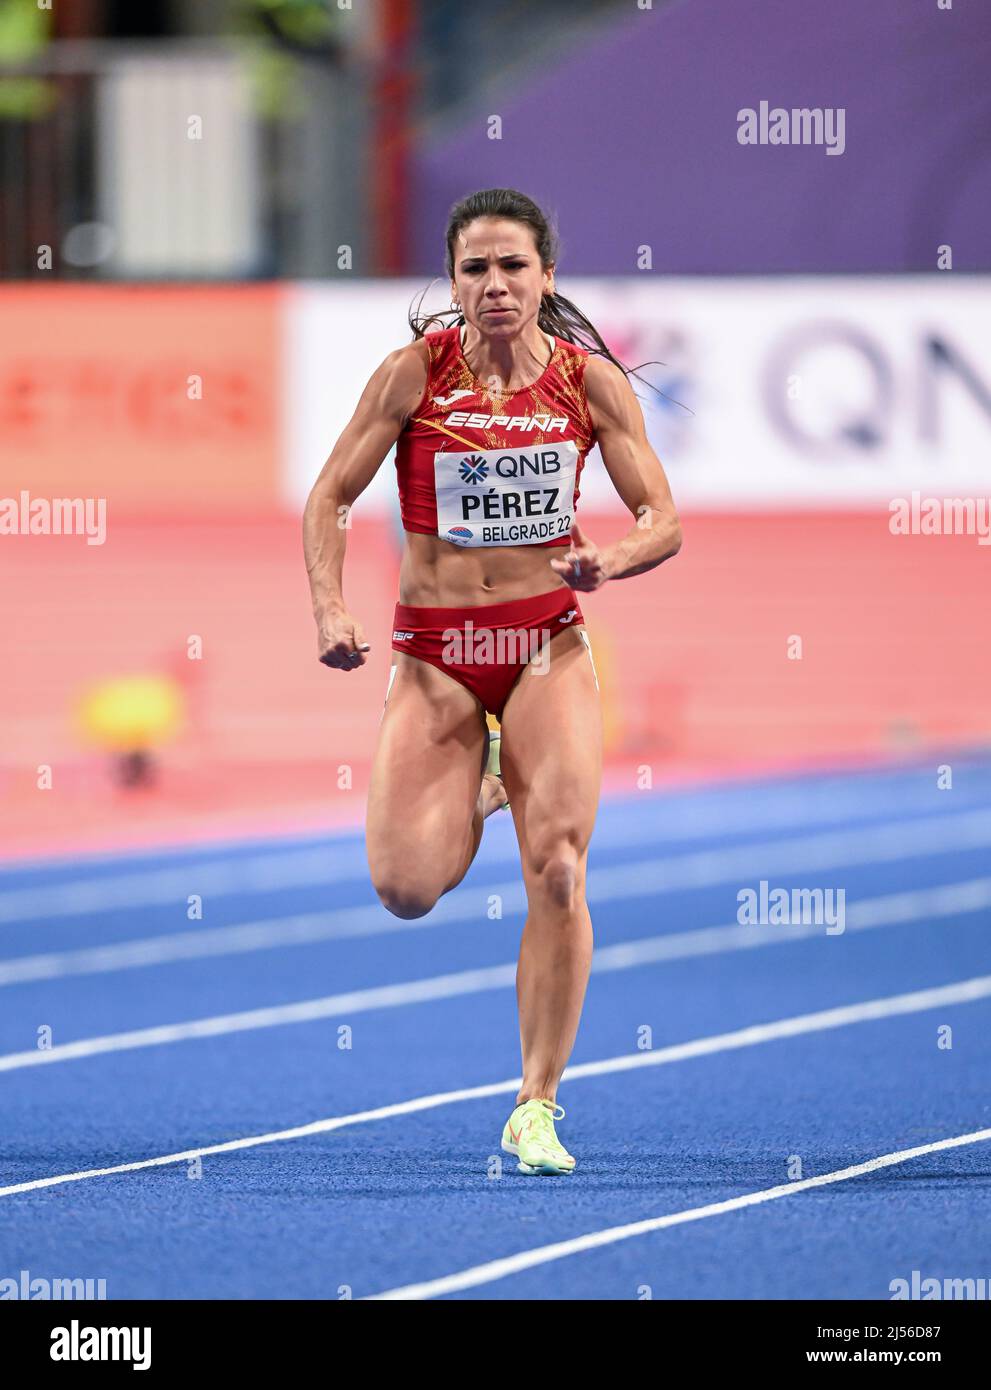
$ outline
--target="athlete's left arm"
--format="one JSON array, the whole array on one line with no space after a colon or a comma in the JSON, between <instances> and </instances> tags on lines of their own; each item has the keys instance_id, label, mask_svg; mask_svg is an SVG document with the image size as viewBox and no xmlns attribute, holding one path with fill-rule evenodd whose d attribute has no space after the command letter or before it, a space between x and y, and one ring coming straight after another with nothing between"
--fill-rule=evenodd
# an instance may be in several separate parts
<instances>
[{"instance_id":1,"label":"athlete's left arm","mask_svg":"<svg viewBox=\"0 0 991 1390\"><path fill-rule=\"evenodd\" d=\"M619 541L600 549L581 534L576 525L572 532L572 546L559 561L550 562L575 590L592 591L608 580L634 576L652 569L678 552L682 539L681 526L664 470L646 435L642 410L625 374L607 359L591 356L585 368L586 395L603 462L619 496L637 521Z\"/></svg>"}]
</instances>

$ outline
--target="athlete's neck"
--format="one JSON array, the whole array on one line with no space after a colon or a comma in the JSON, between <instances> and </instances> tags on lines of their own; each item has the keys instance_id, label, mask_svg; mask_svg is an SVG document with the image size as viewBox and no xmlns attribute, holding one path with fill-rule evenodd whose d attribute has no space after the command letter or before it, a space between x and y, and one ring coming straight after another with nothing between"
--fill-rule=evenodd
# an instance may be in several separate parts
<instances>
[{"instance_id":1,"label":"athlete's neck","mask_svg":"<svg viewBox=\"0 0 991 1390\"><path fill-rule=\"evenodd\" d=\"M556 347L555 340L533 323L529 333L510 338L489 337L470 325L464 325L459 329L462 354L473 375L480 381L494 384L502 395L531 385L544 373Z\"/></svg>"}]
</instances>

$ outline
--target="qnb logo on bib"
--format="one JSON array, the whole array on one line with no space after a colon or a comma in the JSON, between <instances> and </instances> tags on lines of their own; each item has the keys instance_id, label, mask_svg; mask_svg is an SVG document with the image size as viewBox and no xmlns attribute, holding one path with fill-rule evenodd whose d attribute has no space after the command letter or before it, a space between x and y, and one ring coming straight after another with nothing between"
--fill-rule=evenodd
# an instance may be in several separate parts
<instances>
[{"instance_id":1,"label":"qnb logo on bib","mask_svg":"<svg viewBox=\"0 0 991 1390\"><path fill-rule=\"evenodd\" d=\"M488 473L488 468L485 462L477 454L463 459L459 468L459 476L466 482L477 484L483 482Z\"/></svg>"},{"instance_id":2,"label":"qnb logo on bib","mask_svg":"<svg viewBox=\"0 0 991 1390\"><path fill-rule=\"evenodd\" d=\"M578 460L577 444L569 440L520 448L436 453L434 457L438 535L458 545L474 547L541 543L569 533L574 513L574 491Z\"/></svg>"}]
</instances>

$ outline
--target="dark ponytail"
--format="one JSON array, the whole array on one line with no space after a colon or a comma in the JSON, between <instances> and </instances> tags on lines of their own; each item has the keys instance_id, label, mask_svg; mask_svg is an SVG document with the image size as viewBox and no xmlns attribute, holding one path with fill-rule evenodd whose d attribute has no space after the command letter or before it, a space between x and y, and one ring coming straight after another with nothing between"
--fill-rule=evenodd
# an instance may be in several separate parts
<instances>
[{"instance_id":1,"label":"dark ponytail","mask_svg":"<svg viewBox=\"0 0 991 1390\"><path fill-rule=\"evenodd\" d=\"M536 203L524 194L512 189L497 188L479 191L467 196L452 207L445 235L445 267L449 279L454 280L454 239L463 228L477 218L504 218L520 222L531 228L542 265L545 269L559 258L559 241L556 231ZM638 371L628 367L613 355L596 328L574 303L558 293L542 296L537 322L541 329L609 360L628 376L638 376ZM415 308L411 305L408 320L414 340L423 336L434 325L441 329L466 322L461 310L453 308L426 314L419 312L430 285L421 294ZM644 382L652 390L657 391L649 382Z\"/></svg>"}]
</instances>

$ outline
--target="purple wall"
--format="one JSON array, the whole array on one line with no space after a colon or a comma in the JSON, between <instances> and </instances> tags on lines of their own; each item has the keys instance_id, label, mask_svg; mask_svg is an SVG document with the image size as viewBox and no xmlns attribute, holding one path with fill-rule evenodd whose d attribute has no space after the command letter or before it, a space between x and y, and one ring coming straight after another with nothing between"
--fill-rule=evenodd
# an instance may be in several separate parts
<instances>
[{"instance_id":1,"label":"purple wall","mask_svg":"<svg viewBox=\"0 0 991 1390\"><path fill-rule=\"evenodd\" d=\"M631 8L560 59L511 82L467 115L460 132L423 144L414 162L409 268L413 273L440 274L444 223L451 203L476 187L517 186L557 215L563 244L562 273L634 273L637 244L652 245L655 272L871 271L935 270L938 244L951 244L955 270L991 270L991 3L957 0L949 12L937 9L937 0L681 0L643 12ZM845 107L845 153L827 156L825 146L741 146L737 140L737 111L764 101L780 107ZM503 117L503 140L486 139L486 117L494 111Z\"/></svg>"}]
</instances>

